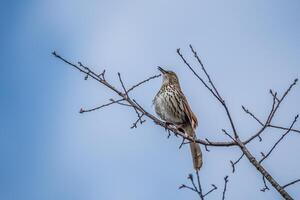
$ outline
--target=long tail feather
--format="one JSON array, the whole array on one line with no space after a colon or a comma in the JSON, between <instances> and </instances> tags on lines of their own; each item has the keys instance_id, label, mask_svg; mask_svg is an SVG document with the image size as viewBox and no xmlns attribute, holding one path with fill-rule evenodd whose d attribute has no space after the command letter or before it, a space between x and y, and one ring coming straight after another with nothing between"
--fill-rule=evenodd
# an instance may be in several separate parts
<instances>
[{"instance_id":1,"label":"long tail feather","mask_svg":"<svg viewBox=\"0 0 300 200\"><path fill-rule=\"evenodd\" d=\"M192 156L194 169L197 170L199 170L202 166L203 162L202 157L202 153L200 147L201 146L197 143L194 142L190 143L191 154Z\"/></svg>"},{"instance_id":2,"label":"long tail feather","mask_svg":"<svg viewBox=\"0 0 300 200\"><path fill-rule=\"evenodd\" d=\"M190 145L191 152L193 163L194 168L195 170L199 170L202 166L203 162L202 156L202 152L199 144L194 142L191 142ZM196 139L196 136L194 128L193 129L189 123L187 126L183 127L184 130L186 134L187 134L195 139Z\"/></svg>"}]
</instances>

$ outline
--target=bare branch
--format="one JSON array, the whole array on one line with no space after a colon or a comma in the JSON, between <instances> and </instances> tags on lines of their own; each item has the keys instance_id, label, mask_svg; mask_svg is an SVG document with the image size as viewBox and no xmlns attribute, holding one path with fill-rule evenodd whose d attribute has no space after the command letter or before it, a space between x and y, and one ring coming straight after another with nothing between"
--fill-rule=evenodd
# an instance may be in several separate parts
<instances>
[{"instance_id":1,"label":"bare branch","mask_svg":"<svg viewBox=\"0 0 300 200\"><path fill-rule=\"evenodd\" d=\"M179 147L180 150L185 143L185 138L182 138L182 141Z\"/></svg>"},{"instance_id":2,"label":"bare branch","mask_svg":"<svg viewBox=\"0 0 300 200\"><path fill-rule=\"evenodd\" d=\"M123 106L132 107L130 104L123 103L120 101L121 102L117 101L116 101L112 98L108 99L112 102L116 103ZM124 100L125 100L125 99L124 98Z\"/></svg>"},{"instance_id":3,"label":"bare branch","mask_svg":"<svg viewBox=\"0 0 300 200\"><path fill-rule=\"evenodd\" d=\"M119 80L123 89L125 95L127 96L127 91L125 87L124 83L121 77L121 75L118 71L118 74Z\"/></svg>"},{"instance_id":4,"label":"bare branch","mask_svg":"<svg viewBox=\"0 0 300 200\"><path fill-rule=\"evenodd\" d=\"M211 79L209 74L207 72L204 66L197 53L193 48L192 45L189 45L190 48L195 57L201 66L203 71L204 71L205 74L208 79L208 80L214 91L220 100L223 101L223 100L215 86Z\"/></svg>"},{"instance_id":5,"label":"bare branch","mask_svg":"<svg viewBox=\"0 0 300 200\"><path fill-rule=\"evenodd\" d=\"M191 45L190 46L191 49L201 66L202 71L203 71L208 79L211 86L213 87L214 91L206 84L203 80L187 62L183 56L180 52L180 49L177 49L177 52L184 62L188 67L194 74L202 83L206 88L210 90L213 95L222 105L225 110L227 116L229 120L235 138L239 138L234 124L230 113L228 107L225 102L223 98L220 95L214 84L211 79L204 66L198 56L196 51L195 51Z\"/></svg>"},{"instance_id":6,"label":"bare branch","mask_svg":"<svg viewBox=\"0 0 300 200\"><path fill-rule=\"evenodd\" d=\"M154 121L154 123L168 129L168 130L172 132L176 135L179 135L184 138L190 141L194 141L201 144L209 146L220 147L224 147L224 146L228 147L235 146L238 144L234 142L220 142L210 141L208 142L203 140L197 139L199 140L194 140L194 138L187 136L176 129L174 127L166 126L164 122L160 120L146 111L140 106L137 103L133 98L133 100L129 99L126 99L127 103L138 110L142 113L149 118ZM123 93L119 91L105 80L104 76L105 72L105 70L100 74L98 74L98 75L88 68L87 67L83 68L81 68L78 66L70 62L59 55L55 52L51 53L57 58L61 60L67 64L75 68L86 75L89 74L90 77L104 85L116 93L123 98L126 97ZM158 75L151 77L143 81L142 81L131 88L126 91L128 92L139 86L144 83L155 78L159 77L159 75Z\"/></svg>"},{"instance_id":7,"label":"bare branch","mask_svg":"<svg viewBox=\"0 0 300 200\"><path fill-rule=\"evenodd\" d=\"M215 93L207 84L195 71L186 60L183 56L180 51L180 48L178 48L177 51L177 53L181 58L184 62L189 68L193 73L203 84L218 100L218 101L222 102L222 101Z\"/></svg>"},{"instance_id":8,"label":"bare branch","mask_svg":"<svg viewBox=\"0 0 300 200\"><path fill-rule=\"evenodd\" d=\"M298 80L299 79L295 79L293 83L291 84L290 85L283 95L279 100L277 97L277 92L274 93L271 89L270 92L271 96L272 94L273 100L272 108L268 117L264 125L257 133L252 136L247 140L243 143L245 144L249 143L251 141L255 138L259 136L267 127L271 127L271 125L270 124L274 116L280 105L283 101L287 95L296 84Z\"/></svg>"},{"instance_id":9,"label":"bare branch","mask_svg":"<svg viewBox=\"0 0 300 200\"><path fill-rule=\"evenodd\" d=\"M216 185L212 184L211 183L212 189L208 191L208 192L203 195L203 197L205 197L209 194L218 189Z\"/></svg>"},{"instance_id":10,"label":"bare branch","mask_svg":"<svg viewBox=\"0 0 300 200\"><path fill-rule=\"evenodd\" d=\"M263 181L264 185L264 188L261 189L262 192L265 192L266 190L270 190L269 187L268 187L264 176L262 176Z\"/></svg>"},{"instance_id":11,"label":"bare branch","mask_svg":"<svg viewBox=\"0 0 300 200\"><path fill-rule=\"evenodd\" d=\"M102 71L103 72L99 74L98 77L101 78L105 81L105 74L106 70L105 69Z\"/></svg>"},{"instance_id":12,"label":"bare branch","mask_svg":"<svg viewBox=\"0 0 300 200\"><path fill-rule=\"evenodd\" d=\"M205 146L205 150L208 152L210 152L210 151L207 146L208 145L203 145Z\"/></svg>"},{"instance_id":13,"label":"bare branch","mask_svg":"<svg viewBox=\"0 0 300 200\"><path fill-rule=\"evenodd\" d=\"M238 159L238 160L234 162L231 160L230 161L232 168L232 173L236 172L235 171L235 165L242 159L245 154L243 152L242 154Z\"/></svg>"},{"instance_id":14,"label":"bare branch","mask_svg":"<svg viewBox=\"0 0 300 200\"><path fill-rule=\"evenodd\" d=\"M224 129L222 129L222 132L234 141L236 142L236 140Z\"/></svg>"},{"instance_id":15,"label":"bare branch","mask_svg":"<svg viewBox=\"0 0 300 200\"><path fill-rule=\"evenodd\" d=\"M262 163L272 152L275 148L285 136L289 133L296 122L299 116L298 114L294 119L294 120L291 125L290 128L286 131L287 132L283 134L279 139L273 146L270 150L259 162L260 163Z\"/></svg>"},{"instance_id":16,"label":"bare branch","mask_svg":"<svg viewBox=\"0 0 300 200\"><path fill-rule=\"evenodd\" d=\"M145 115L143 114L138 117L138 118L133 124L130 128L133 129L133 128L137 128L137 124L139 121L141 125L142 123L146 122L146 120L142 120L142 117Z\"/></svg>"},{"instance_id":17,"label":"bare branch","mask_svg":"<svg viewBox=\"0 0 300 200\"><path fill-rule=\"evenodd\" d=\"M183 184L178 188L181 189L186 188L195 192L198 193L198 191L197 191L193 188L184 184Z\"/></svg>"},{"instance_id":18,"label":"bare branch","mask_svg":"<svg viewBox=\"0 0 300 200\"><path fill-rule=\"evenodd\" d=\"M272 90L270 90L270 94L275 98L278 103L279 101L279 100L277 96L277 92L274 93Z\"/></svg>"},{"instance_id":19,"label":"bare branch","mask_svg":"<svg viewBox=\"0 0 300 200\"><path fill-rule=\"evenodd\" d=\"M197 178L198 178L198 189L196 186L194 181L193 176L192 174L189 174L188 178L191 182L195 190L199 196L201 200L204 200L204 198L202 194L202 190L199 179L199 175Z\"/></svg>"},{"instance_id":20,"label":"bare branch","mask_svg":"<svg viewBox=\"0 0 300 200\"><path fill-rule=\"evenodd\" d=\"M207 139L203 140L198 139L195 142L205 145L205 147L210 146L220 147L237 146L247 158L252 165L262 174L265 185L266 185L265 179L267 179L272 186L286 199L293 199L285 190L284 187L293 183L291 183L281 187L277 182L256 159L251 153L245 145L257 137L261 139L260 134L268 127L278 128L287 131L277 143L273 147L265 157L267 157L288 132L292 131L296 132L300 132L292 128L298 117L296 117L292 125L288 128L272 125L271 122L280 105L296 83L297 83L298 79L295 80L285 92L281 98L277 98L277 93L270 92L273 98L273 104L269 115L265 123L264 123L248 111L251 116L262 126L261 129L247 140L243 142L239 139L239 136L227 105L215 86L197 54L197 52L190 46L191 49L199 63L208 80L209 84L206 83L195 71L186 60L180 52L180 49L177 49L177 53L192 72L221 104L225 110L226 114L231 126L234 137L233 137L224 130L223 131L226 135L230 137L232 141L228 142L214 142ZM139 104L135 100L128 97L127 93L144 83L154 78L158 77L158 75L149 78L136 84L126 91L125 87L120 75L119 78L122 86L125 93L121 92L105 80L104 73L105 75L105 69L101 74L97 74L87 67L79 63L79 66L76 65L70 62L53 52L53 55L69 65L75 68L86 75L85 78L89 77L99 82L113 91L120 96L120 100L110 102L109 105L101 105L104 107L116 103L132 107L136 112L138 116L137 124L138 122L142 123L142 117L145 116L152 120L154 123L163 127L170 131L188 141L194 141L194 138L188 136L181 132L175 127L168 124L160 120L148 112ZM198 172L197 171L198 189L196 186L192 178L191 180L193 187L183 185L179 188L187 188L197 192L200 198L204 200L204 194L203 196ZM228 177L224 177L225 183L223 194L223 199L225 199L225 195ZM88 112L88 111L82 109L82 112ZM126 103L121 103L121 101L126 101ZM243 157L241 156L236 163ZM183 140L182 144L184 144L184 140ZM298 180L294 181L298 183ZM211 193L209 192L205 194Z\"/></svg>"},{"instance_id":21,"label":"bare branch","mask_svg":"<svg viewBox=\"0 0 300 200\"><path fill-rule=\"evenodd\" d=\"M224 179L224 188L222 196L222 200L225 200L225 196L227 188L228 180L228 176L225 176Z\"/></svg>"},{"instance_id":22,"label":"bare branch","mask_svg":"<svg viewBox=\"0 0 300 200\"><path fill-rule=\"evenodd\" d=\"M276 108L277 107L278 109L280 102L279 100L277 103L277 104L276 103L277 96L277 92L276 91L274 95L271 89L270 92L272 94L273 98L272 108L268 117L265 123L266 127L269 123L270 124L271 121L273 117L274 116L277 109ZM275 105L277 105L277 106L275 108Z\"/></svg>"},{"instance_id":23,"label":"bare branch","mask_svg":"<svg viewBox=\"0 0 300 200\"><path fill-rule=\"evenodd\" d=\"M275 113L278 109L280 105L283 101L287 95L296 84L297 84L298 80L297 78L295 79L294 80L294 81L285 92L282 97L278 100L277 106L275 107L274 112L273 112L269 122L270 123L272 118L274 117ZM271 90L270 93L272 94ZM276 94L275 97L276 99Z\"/></svg>"},{"instance_id":24,"label":"bare branch","mask_svg":"<svg viewBox=\"0 0 300 200\"><path fill-rule=\"evenodd\" d=\"M143 122L141 119L143 117L139 114L141 113L137 110L137 108L133 106L134 109L138 117L137 123L138 122L140 122L141 125ZM144 115L144 113L141 114ZM129 98L129 97L128 96L128 98Z\"/></svg>"},{"instance_id":25,"label":"bare branch","mask_svg":"<svg viewBox=\"0 0 300 200\"><path fill-rule=\"evenodd\" d=\"M188 186L184 184L183 184L178 188L180 189L185 188L197 193L200 199L203 200L205 199L205 197L214 191L217 190L217 186L213 184L211 184L212 188L207 192L204 195L202 189L200 182L199 172L197 169L196 171L197 180L198 188L194 180L193 175L194 174L190 174L189 173L188 178L191 182L192 186Z\"/></svg>"},{"instance_id":26,"label":"bare branch","mask_svg":"<svg viewBox=\"0 0 300 200\"><path fill-rule=\"evenodd\" d=\"M242 108L244 111L245 112L248 114L254 119L262 126L264 126L264 125L256 116L243 106L242 107Z\"/></svg>"},{"instance_id":27,"label":"bare branch","mask_svg":"<svg viewBox=\"0 0 300 200\"><path fill-rule=\"evenodd\" d=\"M148 78L134 85L130 88L127 90L127 94L128 93L133 90L137 87L153 79L157 78L161 76L161 74L157 75L155 75Z\"/></svg>"},{"instance_id":28,"label":"bare branch","mask_svg":"<svg viewBox=\"0 0 300 200\"><path fill-rule=\"evenodd\" d=\"M281 126L271 125L272 124L268 125L269 127L283 130L289 130L289 128L283 127ZM291 128L290 131L300 133L300 130L292 129Z\"/></svg>"},{"instance_id":29,"label":"bare branch","mask_svg":"<svg viewBox=\"0 0 300 200\"><path fill-rule=\"evenodd\" d=\"M204 198L201 185L200 181L199 170L196 170L197 180L198 184L199 192L201 199L205 199Z\"/></svg>"},{"instance_id":30,"label":"bare branch","mask_svg":"<svg viewBox=\"0 0 300 200\"><path fill-rule=\"evenodd\" d=\"M250 142L257 137L260 137L260 134L263 133L268 126L269 122L270 124L271 117L274 111L276 102L276 97L277 93L275 93L275 95L273 97L273 102L271 108L271 109L268 116L266 121L263 125L261 129L247 140L243 143L246 144Z\"/></svg>"},{"instance_id":31,"label":"bare branch","mask_svg":"<svg viewBox=\"0 0 300 200\"><path fill-rule=\"evenodd\" d=\"M300 179L298 179L296 180L291 182L281 187L285 188L294 184L298 182L300 182Z\"/></svg>"},{"instance_id":32,"label":"bare branch","mask_svg":"<svg viewBox=\"0 0 300 200\"><path fill-rule=\"evenodd\" d=\"M118 103L122 101L124 101L124 99L120 99L116 101L111 101L110 103L104 104L100 106L90 109L86 109L86 110L82 108L80 109L79 113L82 113L94 111L102 108L105 107L109 106L113 104Z\"/></svg>"},{"instance_id":33,"label":"bare branch","mask_svg":"<svg viewBox=\"0 0 300 200\"><path fill-rule=\"evenodd\" d=\"M242 142L239 138L239 137L238 133L236 129L228 107L223 99L223 97L221 101L218 97L210 87L208 87L206 83L200 78L186 61L180 53L178 48L177 52L184 62L188 67L201 82L219 101L225 109L227 117L228 118L234 135L235 141L241 150L246 156L250 163L255 166L258 171L262 174L281 195L284 199L292 199L292 198L278 183L254 157L245 145L245 144L249 142L260 134L267 126L265 125L260 131L245 142ZM296 83L298 79L295 79L294 83L290 86L283 96L276 105L273 103L272 109L268 118L266 124L269 124L274 116L279 107L280 104L291 89ZM276 101L276 99L273 95L274 102ZM229 134L227 136L231 137ZM225 134L227 133L223 131Z\"/></svg>"}]
</instances>

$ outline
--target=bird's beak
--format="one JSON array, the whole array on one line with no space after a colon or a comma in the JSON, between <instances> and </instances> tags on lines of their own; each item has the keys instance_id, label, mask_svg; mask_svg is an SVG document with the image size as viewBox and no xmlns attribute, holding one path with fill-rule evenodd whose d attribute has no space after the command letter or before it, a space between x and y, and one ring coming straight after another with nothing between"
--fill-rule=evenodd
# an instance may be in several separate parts
<instances>
[{"instance_id":1,"label":"bird's beak","mask_svg":"<svg viewBox=\"0 0 300 200\"><path fill-rule=\"evenodd\" d=\"M164 68L158 67L158 69L162 74L166 74L166 70L162 69Z\"/></svg>"}]
</instances>

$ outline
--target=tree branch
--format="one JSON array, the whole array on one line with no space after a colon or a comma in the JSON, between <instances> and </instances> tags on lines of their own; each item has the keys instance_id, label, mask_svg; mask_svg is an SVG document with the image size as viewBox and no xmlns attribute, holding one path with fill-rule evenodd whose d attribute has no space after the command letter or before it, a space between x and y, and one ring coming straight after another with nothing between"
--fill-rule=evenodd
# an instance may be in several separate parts
<instances>
[{"instance_id":1,"label":"tree branch","mask_svg":"<svg viewBox=\"0 0 300 200\"><path fill-rule=\"evenodd\" d=\"M232 173L236 172L235 171L235 165L239 163L238 162L242 159L245 154L243 152L242 155L236 160L238 161L233 162L231 159L230 161L232 168Z\"/></svg>"},{"instance_id":2,"label":"tree branch","mask_svg":"<svg viewBox=\"0 0 300 200\"><path fill-rule=\"evenodd\" d=\"M225 176L224 179L224 188L222 196L222 200L225 200L225 196L227 188L228 180L228 176Z\"/></svg>"},{"instance_id":3,"label":"tree branch","mask_svg":"<svg viewBox=\"0 0 300 200\"><path fill-rule=\"evenodd\" d=\"M201 69L204 73L208 81L208 83L201 78L181 54L180 49L177 49L177 53L186 65L200 81L221 104L224 109L232 130L233 136L229 134L223 129L224 133L231 138L232 141L228 142L221 142L211 141L207 139L203 140L199 139L195 141L193 138L181 132L175 127L160 120L145 110L135 99L131 99L128 95L128 93L145 83L160 76L160 75L152 76L138 83L127 90L121 77L120 73L118 73L119 80L124 91L122 92L105 80L105 69L102 73L98 74L93 71L79 62L78 65L72 63L62 57L55 52L52 52L54 56L69 65L78 70L85 75L85 79L89 78L89 77L97 81L111 90L119 96L120 96L120 100L114 100L109 103L92 109L86 110L81 109L81 113L93 111L116 103L122 105L132 107L137 114L138 118L133 124L135 128L138 122L143 123L142 117L146 117L152 120L156 124L175 134L175 136L179 135L183 140L182 145L186 139L189 142L193 141L205 145L205 149L207 146L224 147L237 146L242 152L242 156L235 162L231 161L234 173L234 165L238 163L242 158L245 155L251 164L262 174L265 185L266 186L265 178L285 199L292 199L292 197L286 192L284 188L295 183L300 181L299 179L283 186L280 186L277 181L273 178L261 164L262 161L267 158L283 138L291 131L300 133L300 131L292 128L298 117L297 116L291 126L288 128L281 126L271 125L271 122L277 111L280 105L291 90L297 83L298 79L295 79L294 81L285 92L281 98L277 98L277 93L274 93L271 89L270 92L273 98L273 102L271 110L265 123L260 120L252 113L244 107L242 107L244 111L257 121L262 126L258 132L243 142L239 139L239 135L228 107L225 101L218 91L209 74L205 68L197 53L190 44L191 50L201 67ZM250 142L258 136L261 140L260 135L268 127L286 130L286 132L275 144L259 163L246 146ZM210 191L203 195L198 172L197 171L198 189L193 180L192 176L190 177L193 187L183 185L179 188L187 188L198 193L201 199L202 199L217 188L213 184L213 188ZM225 195L227 183L228 181L226 176L224 179L225 182L223 194L223 199L225 199Z\"/></svg>"},{"instance_id":4,"label":"tree branch","mask_svg":"<svg viewBox=\"0 0 300 200\"><path fill-rule=\"evenodd\" d=\"M268 153L264 156L263 157L259 162L260 163L262 163L272 152L275 148L282 140L291 130L292 126L293 127L297 120L299 116L298 114L297 117L296 115L290 127L286 132L286 133L282 135L279 139L273 146Z\"/></svg>"},{"instance_id":5,"label":"tree branch","mask_svg":"<svg viewBox=\"0 0 300 200\"><path fill-rule=\"evenodd\" d=\"M300 179L298 179L296 180L291 182L281 187L285 188L294 184L298 182L300 182Z\"/></svg>"},{"instance_id":6,"label":"tree branch","mask_svg":"<svg viewBox=\"0 0 300 200\"><path fill-rule=\"evenodd\" d=\"M228 118L234 135L234 139L237 144L241 150L246 156L250 163L255 166L258 171L266 178L277 191L281 194L283 198L288 199L292 199L292 198L278 183L266 170L253 156L245 145L245 144L249 142L260 134L266 127L265 125L254 137L243 143L239 138L239 136L230 113L228 107L222 97L221 96L221 101L220 99L207 85L203 80L187 62L184 58L179 52L178 48L177 52L188 67L207 89L209 89L213 95L222 105L226 112L227 118ZM266 124L269 124L274 116L279 107L281 103L287 95L298 80L299 79L295 79L293 84L290 85L290 86L284 94L281 99L280 98L277 104L276 103L276 95L273 96L273 105L269 116L267 120ZM203 71L205 70L206 77L207 76L208 77L207 73L201 61L202 72ZM223 132L230 137L232 137L224 131ZM195 52L194 50L191 51ZM210 78L209 81L211 81Z\"/></svg>"}]
</instances>

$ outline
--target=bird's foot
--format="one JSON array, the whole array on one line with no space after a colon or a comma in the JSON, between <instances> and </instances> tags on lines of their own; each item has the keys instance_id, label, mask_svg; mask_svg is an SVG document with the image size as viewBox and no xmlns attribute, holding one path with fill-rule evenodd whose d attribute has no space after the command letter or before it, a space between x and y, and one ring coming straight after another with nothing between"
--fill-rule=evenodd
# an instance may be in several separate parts
<instances>
[{"instance_id":1,"label":"bird's foot","mask_svg":"<svg viewBox=\"0 0 300 200\"><path fill-rule=\"evenodd\" d=\"M167 131L168 130L168 126L172 125L173 124L169 122L165 122L165 130Z\"/></svg>"}]
</instances>

